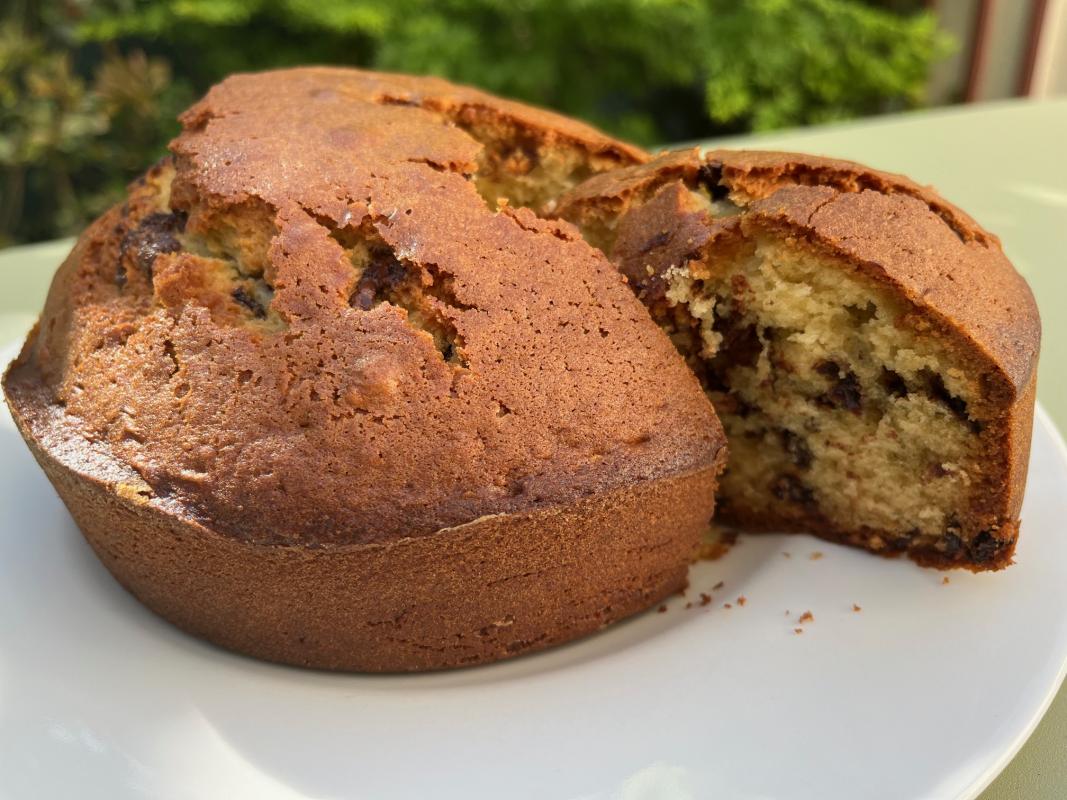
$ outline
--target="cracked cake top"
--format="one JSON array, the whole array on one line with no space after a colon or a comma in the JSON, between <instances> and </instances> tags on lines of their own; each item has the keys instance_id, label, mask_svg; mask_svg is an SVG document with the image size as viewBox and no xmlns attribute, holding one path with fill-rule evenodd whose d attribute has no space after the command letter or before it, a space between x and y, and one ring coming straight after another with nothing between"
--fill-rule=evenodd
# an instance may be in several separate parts
<instances>
[{"instance_id":1,"label":"cracked cake top","mask_svg":"<svg viewBox=\"0 0 1067 800\"><path fill-rule=\"evenodd\" d=\"M951 330L971 345L972 354L1008 386L1008 393L1021 393L1033 375L1040 343L1040 322L1030 288L1005 256L998 239L932 189L901 175L879 171L845 160L781 152L686 149L667 152L650 161L595 176L561 196L553 209L562 218L582 223L607 250L639 294L663 291L662 273L705 249L725 254L744 229L774 229L850 260L865 274L897 292L917 309L906 321L932 337ZM688 189L702 189L715 207L710 210L690 200ZM608 221L629 213L631 218L608 231Z\"/></svg>"},{"instance_id":2,"label":"cracked cake top","mask_svg":"<svg viewBox=\"0 0 1067 800\"><path fill-rule=\"evenodd\" d=\"M604 169L644 161L642 153L575 122L439 81L318 67L231 77L186 112L171 155L132 186L126 203L109 211L86 231L56 277L37 334L6 381L13 392L36 392L55 447L84 451L82 469L110 475L126 470L125 489L246 542L317 545L379 542L424 535L480 517L551 505L721 463L722 431L700 387L614 268L567 223L543 221L516 204L550 205L555 194Z\"/></svg>"}]
</instances>

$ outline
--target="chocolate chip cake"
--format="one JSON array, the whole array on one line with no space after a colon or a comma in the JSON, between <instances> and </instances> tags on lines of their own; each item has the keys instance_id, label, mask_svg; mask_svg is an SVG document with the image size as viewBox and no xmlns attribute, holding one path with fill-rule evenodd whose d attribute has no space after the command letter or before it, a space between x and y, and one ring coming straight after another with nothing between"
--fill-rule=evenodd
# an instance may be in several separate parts
<instances>
[{"instance_id":1,"label":"chocolate chip cake","mask_svg":"<svg viewBox=\"0 0 1067 800\"><path fill-rule=\"evenodd\" d=\"M567 119L439 81L321 67L230 77L185 113L170 155L130 188L128 200L89 226L56 276L40 321L3 382L19 430L101 560L122 584L151 609L199 637L262 658L319 668L374 671L438 669L486 662L562 643L655 604L680 588L713 511L716 477L725 462L724 435L698 381L607 259L566 223L542 220L523 206L540 207L593 174L645 161L645 154Z\"/></svg>"},{"instance_id":2,"label":"chocolate chip cake","mask_svg":"<svg viewBox=\"0 0 1067 800\"><path fill-rule=\"evenodd\" d=\"M853 163L786 153L678 151L592 178L560 199L555 213L579 226L586 238L610 256L702 382L724 423L730 447L729 463L720 485L718 518L747 529L806 531L885 554L905 553L924 565L989 570L1009 565L1016 542L1031 432L1040 328L1034 298L991 234L927 187Z\"/></svg>"}]
</instances>

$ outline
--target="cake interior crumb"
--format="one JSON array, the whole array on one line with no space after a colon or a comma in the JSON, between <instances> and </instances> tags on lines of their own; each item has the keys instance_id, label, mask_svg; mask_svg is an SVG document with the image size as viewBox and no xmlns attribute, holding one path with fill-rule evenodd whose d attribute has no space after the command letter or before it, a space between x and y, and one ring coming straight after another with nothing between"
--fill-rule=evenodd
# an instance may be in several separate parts
<instances>
[{"instance_id":1,"label":"cake interior crumb","mask_svg":"<svg viewBox=\"0 0 1067 800\"><path fill-rule=\"evenodd\" d=\"M598 172L618 165L618 160L610 155L597 155L561 139L549 140L533 131L523 129L489 109L466 107L451 113L451 121L483 146L477 159L477 171L472 177L475 187L491 210L506 206L526 207L539 211L550 211L556 199L570 189Z\"/></svg>"},{"instance_id":2,"label":"cake interior crumb","mask_svg":"<svg viewBox=\"0 0 1067 800\"><path fill-rule=\"evenodd\" d=\"M667 289L662 301L651 305L651 311L700 378L724 425L730 445L730 461L720 483L720 512L727 520L747 524L765 519L796 528L863 532L864 545L890 553L914 548L934 551L952 559L982 534L962 525L970 508L983 421L972 416L971 399L980 391L974 379L955 367L935 338L919 336L900 323L906 312L898 299L859 276L853 268L765 233L746 240L736 253L694 260L666 272ZM992 557L992 552L971 548L973 558Z\"/></svg>"}]
</instances>

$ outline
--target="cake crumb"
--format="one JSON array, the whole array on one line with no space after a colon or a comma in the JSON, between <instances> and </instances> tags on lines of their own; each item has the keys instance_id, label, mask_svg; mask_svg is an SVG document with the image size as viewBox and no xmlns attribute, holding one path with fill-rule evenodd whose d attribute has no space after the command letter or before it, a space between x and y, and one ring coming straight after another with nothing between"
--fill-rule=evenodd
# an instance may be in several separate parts
<instances>
[{"instance_id":1,"label":"cake crumb","mask_svg":"<svg viewBox=\"0 0 1067 800\"><path fill-rule=\"evenodd\" d=\"M715 584L712 588L713 591L717 591L723 588L724 586L724 581L719 580L719 582Z\"/></svg>"},{"instance_id":2,"label":"cake crumb","mask_svg":"<svg viewBox=\"0 0 1067 800\"><path fill-rule=\"evenodd\" d=\"M803 612L797 621L801 624L814 621L814 616L810 610Z\"/></svg>"},{"instance_id":3,"label":"cake crumb","mask_svg":"<svg viewBox=\"0 0 1067 800\"><path fill-rule=\"evenodd\" d=\"M691 602L687 602L685 606L685 609L690 609L693 607L693 603Z\"/></svg>"},{"instance_id":4,"label":"cake crumb","mask_svg":"<svg viewBox=\"0 0 1067 800\"><path fill-rule=\"evenodd\" d=\"M815 551L810 554L809 559L815 561L813 560L818 560L822 558L824 554L820 551Z\"/></svg>"},{"instance_id":5,"label":"cake crumb","mask_svg":"<svg viewBox=\"0 0 1067 800\"><path fill-rule=\"evenodd\" d=\"M704 593L700 593L700 606L707 606L712 602L712 598L710 594Z\"/></svg>"},{"instance_id":6,"label":"cake crumb","mask_svg":"<svg viewBox=\"0 0 1067 800\"><path fill-rule=\"evenodd\" d=\"M666 605L661 605L657 608L658 613L664 613L668 610Z\"/></svg>"},{"instance_id":7,"label":"cake crumb","mask_svg":"<svg viewBox=\"0 0 1067 800\"><path fill-rule=\"evenodd\" d=\"M746 603L747 599L744 595L740 595L737 599L736 601L738 605L743 607Z\"/></svg>"},{"instance_id":8,"label":"cake crumb","mask_svg":"<svg viewBox=\"0 0 1067 800\"><path fill-rule=\"evenodd\" d=\"M857 612L857 613L862 611L862 607L857 604L853 603L852 608L853 612Z\"/></svg>"},{"instance_id":9,"label":"cake crumb","mask_svg":"<svg viewBox=\"0 0 1067 800\"><path fill-rule=\"evenodd\" d=\"M697 560L711 561L716 560L724 556L731 548L737 544L738 536L737 532L732 530L718 528L713 530L699 545L697 556Z\"/></svg>"},{"instance_id":10,"label":"cake crumb","mask_svg":"<svg viewBox=\"0 0 1067 800\"><path fill-rule=\"evenodd\" d=\"M948 576L944 576L941 581L942 585L946 585L950 583L950 579Z\"/></svg>"},{"instance_id":11,"label":"cake crumb","mask_svg":"<svg viewBox=\"0 0 1067 800\"><path fill-rule=\"evenodd\" d=\"M792 556L791 552L784 551L780 554L785 558L791 558Z\"/></svg>"},{"instance_id":12,"label":"cake crumb","mask_svg":"<svg viewBox=\"0 0 1067 800\"><path fill-rule=\"evenodd\" d=\"M732 608L732 604L728 603L724 603L723 607L726 609L730 609Z\"/></svg>"},{"instance_id":13,"label":"cake crumb","mask_svg":"<svg viewBox=\"0 0 1067 800\"><path fill-rule=\"evenodd\" d=\"M793 629L795 634L801 634L804 632L803 628L799 627L797 627Z\"/></svg>"}]
</instances>

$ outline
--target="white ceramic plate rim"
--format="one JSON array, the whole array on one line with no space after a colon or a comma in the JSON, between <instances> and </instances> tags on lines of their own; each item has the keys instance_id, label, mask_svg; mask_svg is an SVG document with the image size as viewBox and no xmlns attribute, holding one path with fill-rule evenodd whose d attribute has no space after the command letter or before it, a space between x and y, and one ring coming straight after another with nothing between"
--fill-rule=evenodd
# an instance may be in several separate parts
<instances>
[{"instance_id":1,"label":"white ceramic plate rim","mask_svg":"<svg viewBox=\"0 0 1067 800\"><path fill-rule=\"evenodd\" d=\"M990 764L985 773L976 779L972 786L964 790L960 796L960 800L974 800L987 788L1015 757L1032 734L1049 708L1067 677L1067 649L1063 654L1063 659L1058 672L1049 686L1044 698L1036 708L1029 722L1018 734L997 760ZM1067 467L1067 443L1042 405L1036 403L1034 425L1036 430L1039 426L1050 435L1050 439L1062 464Z\"/></svg>"}]
</instances>

